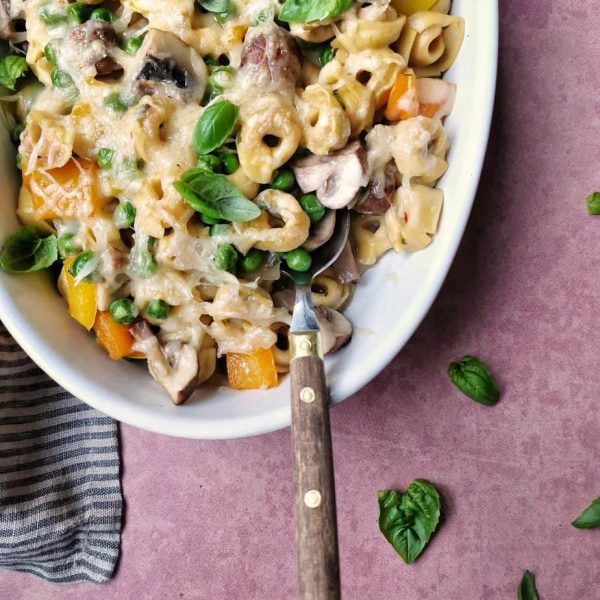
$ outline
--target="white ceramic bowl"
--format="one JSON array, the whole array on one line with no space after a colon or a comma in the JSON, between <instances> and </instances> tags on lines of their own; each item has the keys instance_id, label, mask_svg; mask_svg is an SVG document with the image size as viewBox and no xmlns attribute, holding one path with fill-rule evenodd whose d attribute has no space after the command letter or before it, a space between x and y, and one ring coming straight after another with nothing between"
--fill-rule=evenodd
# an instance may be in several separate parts
<instances>
[{"instance_id":1,"label":"white ceramic bowl","mask_svg":"<svg viewBox=\"0 0 600 600\"><path fill-rule=\"evenodd\" d=\"M446 125L452 145L448 172L440 183L446 197L439 231L429 249L412 255L388 254L364 276L346 313L357 328L351 344L326 362L333 402L338 402L351 395L377 375L394 357L414 332L436 297L456 252L473 202L486 149L492 113L496 76L498 25L497 0L454 0L453 13L462 16L466 23L466 39L457 62L446 77L459 85L456 106ZM0 318L15 338L36 363L65 388L95 408L121 421L156 432L190 438L232 438L259 434L288 426L290 421L289 381L270 391L236 392L224 389L203 389L182 407L175 407L142 365L111 361L88 334L67 314L66 307L45 274L10 276L0 272ZM17 194L17 181L14 168L14 150L3 130L0 139L0 241L18 226L14 211Z\"/></svg>"}]
</instances>

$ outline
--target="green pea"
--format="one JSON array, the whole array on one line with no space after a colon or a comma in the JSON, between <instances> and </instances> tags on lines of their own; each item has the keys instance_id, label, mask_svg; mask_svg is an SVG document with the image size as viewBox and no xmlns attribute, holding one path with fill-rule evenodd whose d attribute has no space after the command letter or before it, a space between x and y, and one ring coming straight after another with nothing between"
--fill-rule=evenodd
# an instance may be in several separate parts
<instances>
[{"instance_id":1,"label":"green pea","mask_svg":"<svg viewBox=\"0 0 600 600\"><path fill-rule=\"evenodd\" d=\"M311 223L316 223L322 220L325 214L325 208L321 204L315 194L306 194L300 197L299 202L303 210L306 212L310 219Z\"/></svg>"},{"instance_id":2,"label":"green pea","mask_svg":"<svg viewBox=\"0 0 600 600\"><path fill-rule=\"evenodd\" d=\"M90 19L95 20L102 20L111 23L114 19L114 15L109 9L102 7L93 10L90 16Z\"/></svg>"},{"instance_id":3,"label":"green pea","mask_svg":"<svg viewBox=\"0 0 600 600\"><path fill-rule=\"evenodd\" d=\"M76 2L67 6L66 13L66 17L68 22L71 26L75 26L81 24L86 21L89 13L89 7L81 3Z\"/></svg>"},{"instance_id":4,"label":"green pea","mask_svg":"<svg viewBox=\"0 0 600 600\"><path fill-rule=\"evenodd\" d=\"M160 299L156 299L149 302L146 308L146 312L149 317L155 320L161 321L165 319L169 316L170 311L170 307L164 300Z\"/></svg>"},{"instance_id":5,"label":"green pea","mask_svg":"<svg viewBox=\"0 0 600 600\"><path fill-rule=\"evenodd\" d=\"M121 98L119 94L115 92L108 95L104 100L104 104L115 112L120 113L127 111L128 106Z\"/></svg>"},{"instance_id":6,"label":"green pea","mask_svg":"<svg viewBox=\"0 0 600 600\"><path fill-rule=\"evenodd\" d=\"M126 200L121 202L115 209L113 216L114 223L120 229L125 229L131 227L134 223L136 215L136 210L133 204L130 201Z\"/></svg>"},{"instance_id":7,"label":"green pea","mask_svg":"<svg viewBox=\"0 0 600 600\"><path fill-rule=\"evenodd\" d=\"M273 180L270 185L271 188L282 191L289 191L294 188L295 182L295 178L293 172L289 168L280 169L278 173Z\"/></svg>"},{"instance_id":8,"label":"green pea","mask_svg":"<svg viewBox=\"0 0 600 600\"><path fill-rule=\"evenodd\" d=\"M319 54L318 60L321 67L325 66L328 63L333 59L333 49L328 45L324 45Z\"/></svg>"},{"instance_id":9,"label":"green pea","mask_svg":"<svg viewBox=\"0 0 600 600\"><path fill-rule=\"evenodd\" d=\"M58 24L64 21L65 17L64 13L57 11L49 5L44 5L39 9L38 14L41 20L47 25L53 26Z\"/></svg>"},{"instance_id":10,"label":"green pea","mask_svg":"<svg viewBox=\"0 0 600 600\"><path fill-rule=\"evenodd\" d=\"M220 173L222 169L222 163L219 157L211 154L208 154L199 156L196 167L205 169L214 173Z\"/></svg>"},{"instance_id":11,"label":"green pea","mask_svg":"<svg viewBox=\"0 0 600 600\"><path fill-rule=\"evenodd\" d=\"M213 256L213 260L218 269L232 272L236 266L238 258L238 254L233 245L226 243L218 245Z\"/></svg>"},{"instance_id":12,"label":"green pea","mask_svg":"<svg viewBox=\"0 0 600 600\"><path fill-rule=\"evenodd\" d=\"M61 257L64 258L74 254L78 251L77 250L73 242L74 237L74 233L66 233L59 236L57 241L57 245L58 251Z\"/></svg>"},{"instance_id":13,"label":"green pea","mask_svg":"<svg viewBox=\"0 0 600 600\"><path fill-rule=\"evenodd\" d=\"M203 59L207 66L219 66L220 64L217 59L214 58L210 56L203 57Z\"/></svg>"},{"instance_id":14,"label":"green pea","mask_svg":"<svg viewBox=\"0 0 600 600\"><path fill-rule=\"evenodd\" d=\"M237 154L230 152L221 152L216 154L221 161L223 166L223 172L226 174L231 174L238 170L240 163Z\"/></svg>"},{"instance_id":15,"label":"green pea","mask_svg":"<svg viewBox=\"0 0 600 600\"><path fill-rule=\"evenodd\" d=\"M20 153L17 153L15 161L16 163L17 168L20 170L22 170L22 157Z\"/></svg>"},{"instance_id":16,"label":"green pea","mask_svg":"<svg viewBox=\"0 0 600 600\"><path fill-rule=\"evenodd\" d=\"M142 44L144 39L143 36L133 36L135 37L130 37L126 39L123 45L123 50L127 53L131 55L135 55L138 51Z\"/></svg>"},{"instance_id":17,"label":"green pea","mask_svg":"<svg viewBox=\"0 0 600 600\"><path fill-rule=\"evenodd\" d=\"M102 169L111 169L114 155L114 151L110 148L100 148L97 153L97 162L98 166Z\"/></svg>"},{"instance_id":18,"label":"green pea","mask_svg":"<svg viewBox=\"0 0 600 600\"><path fill-rule=\"evenodd\" d=\"M139 311L133 300L126 298L115 300L110 306L111 316L116 323L127 325L133 323L139 314Z\"/></svg>"},{"instance_id":19,"label":"green pea","mask_svg":"<svg viewBox=\"0 0 600 600\"><path fill-rule=\"evenodd\" d=\"M83 281L92 282L97 279L98 274L97 273L98 259L95 253L91 251L85 251L78 255L72 264L69 270L70 274L77 279L81 273L88 270L87 276L83 277Z\"/></svg>"},{"instance_id":20,"label":"green pea","mask_svg":"<svg viewBox=\"0 0 600 600\"><path fill-rule=\"evenodd\" d=\"M213 69L209 77L209 84L213 89L221 92L225 89L230 86L233 80L235 73L234 69L229 66L220 66Z\"/></svg>"},{"instance_id":21,"label":"green pea","mask_svg":"<svg viewBox=\"0 0 600 600\"><path fill-rule=\"evenodd\" d=\"M298 248L289 252L285 254L285 259L289 267L295 271L304 272L308 271L312 263L312 257L305 249Z\"/></svg>"},{"instance_id":22,"label":"green pea","mask_svg":"<svg viewBox=\"0 0 600 600\"><path fill-rule=\"evenodd\" d=\"M57 66L57 57L55 48L53 43L49 42L44 49L44 54L48 63L55 67Z\"/></svg>"},{"instance_id":23,"label":"green pea","mask_svg":"<svg viewBox=\"0 0 600 600\"><path fill-rule=\"evenodd\" d=\"M123 161L122 166L123 164L123 169L127 171L138 171L140 167L139 168L139 163L137 159L133 158L128 158Z\"/></svg>"},{"instance_id":24,"label":"green pea","mask_svg":"<svg viewBox=\"0 0 600 600\"><path fill-rule=\"evenodd\" d=\"M230 11L225 11L227 12L218 13L214 13L214 17L217 23L222 24L224 24L226 21L231 15Z\"/></svg>"},{"instance_id":25,"label":"green pea","mask_svg":"<svg viewBox=\"0 0 600 600\"><path fill-rule=\"evenodd\" d=\"M25 124L23 123L17 122L10 130L10 135L11 139L14 143L18 144L20 140L20 137L25 128Z\"/></svg>"},{"instance_id":26,"label":"green pea","mask_svg":"<svg viewBox=\"0 0 600 600\"><path fill-rule=\"evenodd\" d=\"M59 69L55 69L51 75L51 80L54 87L61 89L66 89L74 85L73 81L70 75L65 71Z\"/></svg>"},{"instance_id":27,"label":"green pea","mask_svg":"<svg viewBox=\"0 0 600 600\"><path fill-rule=\"evenodd\" d=\"M215 224L210 226L209 233L211 237L214 237L228 234L230 228L231 227L227 224L218 223L220 224Z\"/></svg>"},{"instance_id":28,"label":"green pea","mask_svg":"<svg viewBox=\"0 0 600 600\"><path fill-rule=\"evenodd\" d=\"M262 266L266 260L266 253L263 251L253 248L245 255L240 258L240 266L243 272L251 272L256 270Z\"/></svg>"}]
</instances>

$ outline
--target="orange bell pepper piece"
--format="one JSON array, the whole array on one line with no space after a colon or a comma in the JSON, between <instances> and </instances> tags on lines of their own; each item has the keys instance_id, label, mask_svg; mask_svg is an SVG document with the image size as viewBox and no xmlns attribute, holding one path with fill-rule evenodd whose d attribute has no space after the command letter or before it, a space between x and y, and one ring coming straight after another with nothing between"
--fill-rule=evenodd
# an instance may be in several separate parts
<instances>
[{"instance_id":1,"label":"orange bell pepper piece","mask_svg":"<svg viewBox=\"0 0 600 600\"><path fill-rule=\"evenodd\" d=\"M61 290L65 296L68 304L69 314L89 331L94 324L97 310L96 297L96 285L82 281L77 284L74 279L69 270L75 259L74 257L69 257L64 260L62 271L59 279Z\"/></svg>"},{"instance_id":2,"label":"orange bell pepper piece","mask_svg":"<svg viewBox=\"0 0 600 600\"><path fill-rule=\"evenodd\" d=\"M259 349L248 354L228 353L226 356L226 362L228 378L230 387L237 390L260 389L272 388L278 386L278 378L273 351L270 349Z\"/></svg>"},{"instance_id":3,"label":"orange bell pepper piece","mask_svg":"<svg viewBox=\"0 0 600 600\"><path fill-rule=\"evenodd\" d=\"M24 185L31 194L35 218L42 220L58 218L78 218L84 215L89 215L102 208L104 203L99 191L98 176L98 168L96 164L88 160L80 158L76 159L71 158L63 167L47 170L35 170L30 174L24 176Z\"/></svg>"},{"instance_id":4,"label":"orange bell pepper piece","mask_svg":"<svg viewBox=\"0 0 600 600\"><path fill-rule=\"evenodd\" d=\"M433 118L437 112L440 108L440 104L430 103L420 103L419 105L418 114L426 117Z\"/></svg>"},{"instance_id":5,"label":"orange bell pepper piece","mask_svg":"<svg viewBox=\"0 0 600 600\"><path fill-rule=\"evenodd\" d=\"M386 119L390 121L395 121L408 119L417 116L419 107L417 98L416 83L417 79L415 75L409 72L400 74L395 83L390 93L385 114Z\"/></svg>"},{"instance_id":6,"label":"orange bell pepper piece","mask_svg":"<svg viewBox=\"0 0 600 600\"><path fill-rule=\"evenodd\" d=\"M97 341L107 352L110 358L114 360L118 360L132 354L132 347L134 340L129 330L128 326L114 322L110 312L101 311L97 313L94 325L94 331L96 335Z\"/></svg>"}]
</instances>

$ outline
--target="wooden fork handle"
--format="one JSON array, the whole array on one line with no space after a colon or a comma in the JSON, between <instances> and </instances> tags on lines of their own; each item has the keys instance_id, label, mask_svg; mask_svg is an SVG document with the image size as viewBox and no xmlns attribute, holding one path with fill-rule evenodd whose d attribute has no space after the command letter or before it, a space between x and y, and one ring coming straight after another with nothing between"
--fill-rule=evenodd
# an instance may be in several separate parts
<instances>
[{"instance_id":1,"label":"wooden fork handle","mask_svg":"<svg viewBox=\"0 0 600 600\"><path fill-rule=\"evenodd\" d=\"M340 596L340 586L334 480L327 390L319 332L290 333L291 361L290 365L292 422L291 426L294 469L294 504L299 593L299 600L338 600Z\"/></svg>"}]
</instances>

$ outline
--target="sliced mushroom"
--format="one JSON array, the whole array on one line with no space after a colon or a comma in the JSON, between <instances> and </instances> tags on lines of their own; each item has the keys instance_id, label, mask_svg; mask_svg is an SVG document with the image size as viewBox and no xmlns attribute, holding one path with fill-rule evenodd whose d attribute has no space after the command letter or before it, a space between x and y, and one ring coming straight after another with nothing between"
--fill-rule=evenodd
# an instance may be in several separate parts
<instances>
[{"instance_id":1,"label":"sliced mushroom","mask_svg":"<svg viewBox=\"0 0 600 600\"><path fill-rule=\"evenodd\" d=\"M360 273L352 249L350 241L348 239L338 259L333 263L332 268L334 276L340 283L345 284L357 283L360 279Z\"/></svg>"},{"instance_id":2,"label":"sliced mushroom","mask_svg":"<svg viewBox=\"0 0 600 600\"><path fill-rule=\"evenodd\" d=\"M325 156L310 156L296 161L292 167L298 184L304 193L315 191L320 202L327 208L338 209L351 206L355 199L360 189L368 184L366 153L359 141L355 141L341 150Z\"/></svg>"},{"instance_id":3,"label":"sliced mushroom","mask_svg":"<svg viewBox=\"0 0 600 600\"><path fill-rule=\"evenodd\" d=\"M348 343L352 335L352 325L348 319L338 311L322 306L315 308L320 327L324 354L332 353L338 350Z\"/></svg>"},{"instance_id":4,"label":"sliced mushroom","mask_svg":"<svg viewBox=\"0 0 600 600\"><path fill-rule=\"evenodd\" d=\"M295 301L295 294L294 290L290 288L279 290L273 293L272 296L274 306L280 308L284 308L290 312L292 312L294 307Z\"/></svg>"},{"instance_id":5,"label":"sliced mushroom","mask_svg":"<svg viewBox=\"0 0 600 600\"><path fill-rule=\"evenodd\" d=\"M271 91L285 89L293 90L301 72L300 54L295 40L288 32L271 21L256 27L251 27L246 34L242 52L240 74L248 83L259 87L265 91Z\"/></svg>"},{"instance_id":6,"label":"sliced mushroom","mask_svg":"<svg viewBox=\"0 0 600 600\"><path fill-rule=\"evenodd\" d=\"M83 64L95 66L97 76L104 78L110 75L112 79L119 79L123 74L123 67L119 64L114 56L118 50L118 41L116 33L112 26L105 21L92 19L80 25L73 27L70 32L70 38L77 50L77 57Z\"/></svg>"},{"instance_id":7,"label":"sliced mushroom","mask_svg":"<svg viewBox=\"0 0 600 600\"><path fill-rule=\"evenodd\" d=\"M394 161L390 161L384 169L374 174L371 179L366 189L353 208L357 212L368 215L383 215L391 207L396 187L396 175L398 171L395 165Z\"/></svg>"},{"instance_id":8,"label":"sliced mushroom","mask_svg":"<svg viewBox=\"0 0 600 600\"><path fill-rule=\"evenodd\" d=\"M302 248L310 252L315 250L327 242L332 236L335 228L336 218L336 210L328 210L322 220L311 227L308 239L302 244Z\"/></svg>"},{"instance_id":9,"label":"sliced mushroom","mask_svg":"<svg viewBox=\"0 0 600 600\"><path fill-rule=\"evenodd\" d=\"M13 21L25 18L25 11L24 0L0 0L0 39L11 40L14 36L14 31L12 25Z\"/></svg>"},{"instance_id":10,"label":"sliced mushroom","mask_svg":"<svg viewBox=\"0 0 600 600\"><path fill-rule=\"evenodd\" d=\"M206 88L208 75L206 65L196 50L187 45L174 34L154 29L150 29L128 70L129 84L132 90L148 95L159 94L200 102L204 95Z\"/></svg>"},{"instance_id":11,"label":"sliced mushroom","mask_svg":"<svg viewBox=\"0 0 600 600\"><path fill-rule=\"evenodd\" d=\"M196 350L189 344L177 340L167 342L163 348L157 338L152 332L147 322L142 320L131 327L130 331L135 340L133 349L146 355L150 372L154 379L164 387L176 405L180 405L188 399L198 385L198 356Z\"/></svg>"}]
</instances>

